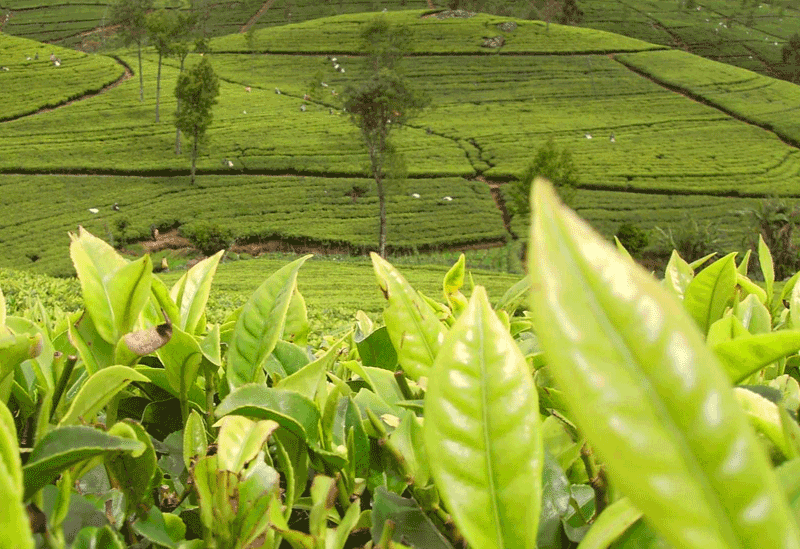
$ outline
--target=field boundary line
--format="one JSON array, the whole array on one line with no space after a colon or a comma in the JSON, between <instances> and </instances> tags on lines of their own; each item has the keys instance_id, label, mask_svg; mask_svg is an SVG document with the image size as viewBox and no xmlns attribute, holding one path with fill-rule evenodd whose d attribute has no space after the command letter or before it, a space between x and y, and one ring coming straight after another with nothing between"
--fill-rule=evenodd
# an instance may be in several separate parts
<instances>
[{"instance_id":1,"label":"field boundary line","mask_svg":"<svg viewBox=\"0 0 800 549\"><path fill-rule=\"evenodd\" d=\"M250 18L240 29L239 33L246 33L261 17L273 5L275 0L267 0L262 6L257 13Z\"/></svg>"},{"instance_id":2,"label":"field boundary line","mask_svg":"<svg viewBox=\"0 0 800 549\"><path fill-rule=\"evenodd\" d=\"M707 106L715 109L737 120L762 129L774 135L785 144L796 149L800 149L800 140L794 138L782 132L775 130L769 123L760 123L738 113L730 109L684 87L666 82L631 65L620 59L615 56L611 56L612 59L636 74L647 79L660 86L673 92L678 93L690 99Z\"/></svg>"}]
</instances>

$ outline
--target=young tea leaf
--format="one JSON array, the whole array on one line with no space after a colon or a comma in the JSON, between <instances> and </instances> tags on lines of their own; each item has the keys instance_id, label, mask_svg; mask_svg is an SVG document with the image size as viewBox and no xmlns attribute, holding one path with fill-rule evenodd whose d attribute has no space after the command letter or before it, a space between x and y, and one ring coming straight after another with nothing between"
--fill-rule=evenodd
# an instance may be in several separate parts
<instances>
[{"instance_id":1,"label":"young tea leaf","mask_svg":"<svg viewBox=\"0 0 800 549\"><path fill-rule=\"evenodd\" d=\"M474 548L534 548L540 511L543 456L537 395L527 363L512 338L490 306L484 289L477 285L466 308L448 334L430 371L425 402L424 440L432 473L443 500L464 537Z\"/></svg>"},{"instance_id":2,"label":"young tea leaf","mask_svg":"<svg viewBox=\"0 0 800 549\"><path fill-rule=\"evenodd\" d=\"M307 255L281 268L268 278L254 293L244 307L238 317L232 339L226 356L228 363L226 373L229 386L234 389L248 383L255 381L257 372L264 364L283 332L286 315L295 289L298 270L311 255Z\"/></svg>"},{"instance_id":3,"label":"young tea leaf","mask_svg":"<svg viewBox=\"0 0 800 549\"><path fill-rule=\"evenodd\" d=\"M388 332L397 353L400 366L414 381L426 375L433 362L444 339L446 330L429 304L423 300L396 269L373 252L371 256L380 289L387 301L387 306L384 312L384 318Z\"/></svg>"},{"instance_id":4,"label":"young tea leaf","mask_svg":"<svg viewBox=\"0 0 800 549\"><path fill-rule=\"evenodd\" d=\"M706 347L697 326L677 302L646 271L626 261L582 220L560 203L550 185L539 180L534 191L529 272L533 280L532 307L536 330L575 421L605 463L610 478L669 543L685 549L722 549L768 547L800 548L798 529L766 457L731 391L731 386L713 353ZM707 312L698 316L706 325L723 304L736 276L731 255L706 269L692 298Z\"/></svg>"}]
</instances>

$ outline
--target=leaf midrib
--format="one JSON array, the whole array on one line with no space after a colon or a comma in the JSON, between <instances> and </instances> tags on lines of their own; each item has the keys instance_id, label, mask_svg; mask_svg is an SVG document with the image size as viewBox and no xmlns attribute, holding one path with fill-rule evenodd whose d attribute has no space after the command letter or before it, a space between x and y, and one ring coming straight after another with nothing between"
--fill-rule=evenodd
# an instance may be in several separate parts
<instances>
[{"instance_id":1,"label":"leaf midrib","mask_svg":"<svg viewBox=\"0 0 800 549\"><path fill-rule=\"evenodd\" d=\"M495 528L495 534L498 549L504 547L501 523L497 501L497 492L492 451L492 446L490 437L491 429L488 412L490 401L487 386L489 382L485 352L485 337L482 307L477 306L474 310L477 318L476 327L480 351L479 358L479 363L481 378L481 411L484 445L484 454L487 470L488 489Z\"/></svg>"},{"instance_id":2,"label":"leaf midrib","mask_svg":"<svg viewBox=\"0 0 800 549\"><path fill-rule=\"evenodd\" d=\"M656 416L661 418L663 428L679 436L673 438L680 446L679 453L687 467L694 472L693 477L700 485L700 489L719 524L725 524L718 532L727 539L722 540L728 543L733 540L737 544L731 547L742 547L735 527L716 494L716 490L710 482L706 471L700 464L697 456L686 437L673 418L668 408L649 377L637 368L631 372L641 386L650 396L650 401ZM583 282L583 288L588 286L591 290L586 297L588 307L607 340L612 343L612 348L627 355L629 363L639 364L638 356L633 352L626 339L614 326L612 319L605 312L605 308L597 298L596 281L585 273L588 268L590 275L595 274L586 263L576 244L567 239L566 242L573 257L577 257L582 260L572 262L572 271L578 274L577 278ZM562 219L557 218L559 233L566 232Z\"/></svg>"}]
</instances>

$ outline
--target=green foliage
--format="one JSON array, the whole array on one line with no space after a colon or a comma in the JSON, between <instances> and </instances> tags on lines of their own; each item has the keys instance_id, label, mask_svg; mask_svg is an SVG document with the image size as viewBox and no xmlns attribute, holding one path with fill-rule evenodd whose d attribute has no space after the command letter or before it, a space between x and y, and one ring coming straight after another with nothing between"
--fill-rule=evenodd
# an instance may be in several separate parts
<instances>
[{"instance_id":1,"label":"green foliage","mask_svg":"<svg viewBox=\"0 0 800 549\"><path fill-rule=\"evenodd\" d=\"M191 172L191 184L195 183L195 171L199 145L205 136L207 130L213 119L212 108L217 102L217 98L219 94L219 81L207 57L203 57L200 62L188 70L179 74L175 90L175 95L178 100L178 110L176 115L175 126L181 131L192 137Z\"/></svg>"},{"instance_id":2,"label":"green foliage","mask_svg":"<svg viewBox=\"0 0 800 549\"><path fill-rule=\"evenodd\" d=\"M638 257L642 250L648 246L649 242L649 236L648 232L631 223L623 223L618 228L615 235L627 251L634 257Z\"/></svg>"},{"instance_id":3,"label":"green foliage","mask_svg":"<svg viewBox=\"0 0 800 549\"><path fill-rule=\"evenodd\" d=\"M400 71L400 64L407 50L409 36L407 28L393 28L384 15L379 15L367 25L361 35L366 54L367 78L356 85L348 85L344 92L344 108L350 115L351 122L359 129L369 157L371 174L376 184L379 203L379 232L378 247L381 258L386 256L386 227L387 221L385 179L405 171L403 162L390 139L393 129L408 122L429 102L428 98L413 90ZM393 164L396 168L391 170Z\"/></svg>"},{"instance_id":4,"label":"green foliage","mask_svg":"<svg viewBox=\"0 0 800 549\"><path fill-rule=\"evenodd\" d=\"M219 251L228 249L234 243L235 235L233 229L224 225L210 221L199 220L185 224L180 227L180 234L188 239L194 247L201 251L204 255L211 256L215 254Z\"/></svg>"},{"instance_id":5,"label":"green foliage","mask_svg":"<svg viewBox=\"0 0 800 549\"><path fill-rule=\"evenodd\" d=\"M784 200L774 197L770 199L760 201L757 207L750 208L739 212L751 228L752 232L745 240L745 244L751 249L756 249L758 242L757 238L761 238L766 246L771 252L771 258L774 265L775 277L779 280L783 280L795 272L800 268L800 250L795 242L795 228L800 219L800 209Z\"/></svg>"},{"instance_id":6,"label":"green foliage","mask_svg":"<svg viewBox=\"0 0 800 549\"><path fill-rule=\"evenodd\" d=\"M538 148L535 156L519 179L509 184L507 193L508 199L508 208L513 215L525 216L530 212L529 199L534 180L538 177L542 177L552 182L558 190L559 194L565 202L569 203L573 200L579 180L577 169L573 160L572 154L567 148L559 149L551 137L547 142Z\"/></svg>"},{"instance_id":7,"label":"green foliage","mask_svg":"<svg viewBox=\"0 0 800 549\"><path fill-rule=\"evenodd\" d=\"M720 252L722 236L720 229L711 221L702 222L684 213L683 220L677 227L671 225L665 229L658 226L654 227L657 244L663 252L667 253L671 250L676 250L680 255L688 260L695 260L713 253Z\"/></svg>"},{"instance_id":8,"label":"green foliage","mask_svg":"<svg viewBox=\"0 0 800 549\"><path fill-rule=\"evenodd\" d=\"M800 82L800 33L796 32L783 47L781 51L781 57L784 67L784 71L786 75L786 79L796 83Z\"/></svg>"},{"instance_id":9,"label":"green foliage","mask_svg":"<svg viewBox=\"0 0 800 549\"><path fill-rule=\"evenodd\" d=\"M359 313L356 327L337 339L324 336L315 352L290 342L305 315L297 272L315 264L304 257L279 269L254 292L247 304L219 324L209 325L206 305L219 254L197 265L168 290L147 261L128 262L83 230L70 246L89 314L43 315L38 323L6 313L0 297L0 353L20 346L13 360L0 360L7 372L0 380L0 440L0 465L8 468L8 502L42 502L50 540L65 540L65 517L86 499L73 493L77 481L115 521L102 528L79 528L74 546L133 546L133 536L169 547L245 547L254 544L277 549L279 537L294 547L399 546L450 549L463 540L473 548L602 546L612 543L668 543L686 548L799 546L798 529L793 511L800 427L790 413L800 405L800 386L794 378L800 341L795 331L800 289L790 282L776 301L752 282L733 253L699 270L708 257L689 264L674 252L663 284L623 256L559 202L552 188L539 182L534 189L531 277L520 282L493 309L483 287L471 284L464 255L449 269L441 269L433 291L443 302L419 293L392 265L373 255L379 291L388 302L381 328ZM156 346L120 366L119 336L124 345L134 336L161 338ZM762 243L758 251L767 289L773 282L770 253ZM14 469L21 437L32 446L25 466ZM532 294L531 312L518 311L517 298ZM780 467L780 484L764 449ZM187 540L192 523L201 541ZM369 526L369 542L357 532ZM21 541L31 536L25 521Z\"/></svg>"}]
</instances>

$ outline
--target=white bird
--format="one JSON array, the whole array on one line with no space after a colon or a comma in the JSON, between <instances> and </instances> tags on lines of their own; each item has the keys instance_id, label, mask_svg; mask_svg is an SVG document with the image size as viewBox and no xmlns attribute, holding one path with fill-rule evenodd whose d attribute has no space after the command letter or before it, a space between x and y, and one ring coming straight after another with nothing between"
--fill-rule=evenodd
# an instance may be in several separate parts
<instances>
[{"instance_id":1,"label":"white bird","mask_svg":"<svg viewBox=\"0 0 800 549\"><path fill-rule=\"evenodd\" d=\"M89 208L89 212L93 214L95 214L99 213L99 209L97 208Z\"/></svg>"},{"instance_id":2,"label":"white bird","mask_svg":"<svg viewBox=\"0 0 800 549\"><path fill-rule=\"evenodd\" d=\"M334 64L335 63L337 62L337 58L336 57L332 57L331 60Z\"/></svg>"},{"instance_id":3,"label":"white bird","mask_svg":"<svg viewBox=\"0 0 800 549\"><path fill-rule=\"evenodd\" d=\"M324 82L321 82L321 86L327 88L328 86L328 84Z\"/></svg>"},{"instance_id":4,"label":"white bird","mask_svg":"<svg viewBox=\"0 0 800 549\"><path fill-rule=\"evenodd\" d=\"M453 198L449 196L447 196L443 197L443 200L446 201L452 201L453 199Z\"/></svg>"},{"instance_id":5,"label":"white bird","mask_svg":"<svg viewBox=\"0 0 800 549\"><path fill-rule=\"evenodd\" d=\"M246 115L248 113L246 111L242 111L244 112L242 113Z\"/></svg>"},{"instance_id":6,"label":"white bird","mask_svg":"<svg viewBox=\"0 0 800 549\"><path fill-rule=\"evenodd\" d=\"M420 198L420 194L416 193L412 193L412 195L411 196L416 199L419 199Z\"/></svg>"},{"instance_id":7,"label":"white bird","mask_svg":"<svg viewBox=\"0 0 800 549\"><path fill-rule=\"evenodd\" d=\"M586 133L585 136L586 139L592 139L592 135L588 133Z\"/></svg>"},{"instance_id":8,"label":"white bird","mask_svg":"<svg viewBox=\"0 0 800 549\"><path fill-rule=\"evenodd\" d=\"M334 69L339 70L340 67L338 63L336 64L334 64Z\"/></svg>"},{"instance_id":9,"label":"white bird","mask_svg":"<svg viewBox=\"0 0 800 549\"><path fill-rule=\"evenodd\" d=\"M339 72L341 73L345 73L345 69L344 68L340 68Z\"/></svg>"}]
</instances>

